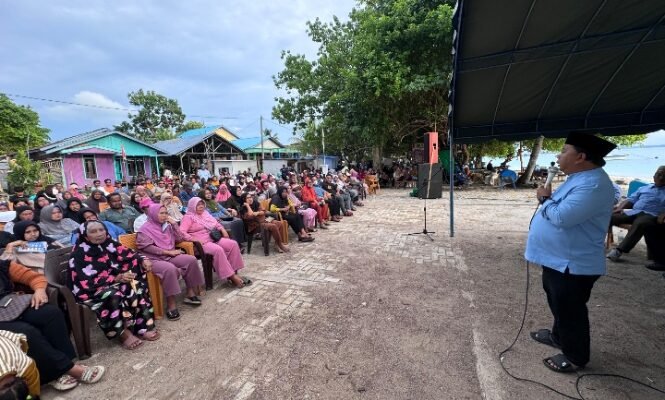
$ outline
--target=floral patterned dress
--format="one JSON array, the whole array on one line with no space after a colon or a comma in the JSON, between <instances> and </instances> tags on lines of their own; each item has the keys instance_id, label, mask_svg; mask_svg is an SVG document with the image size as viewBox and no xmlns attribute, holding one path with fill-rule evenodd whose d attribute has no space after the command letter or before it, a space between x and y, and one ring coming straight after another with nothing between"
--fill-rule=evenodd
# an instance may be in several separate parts
<instances>
[{"instance_id":1,"label":"floral patterned dress","mask_svg":"<svg viewBox=\"0 0 665 400\"><path fill-rule=\"evenodd\" d=\"M77 301L89 307L96 313L98 324L109 340L119 337L126 328L134 334L142 335L155 329L154 314L147 287L146 274L141 266L142 258L128 248L111 239L109 235L102 244L93 244L88 241L85 232L89 223L87 222L80 227L81 233L72 253L69 269L70 286ZM116 282L116 275L130 271L136 274L135 280L130 283Z\"/></svg>"}]
</instances>

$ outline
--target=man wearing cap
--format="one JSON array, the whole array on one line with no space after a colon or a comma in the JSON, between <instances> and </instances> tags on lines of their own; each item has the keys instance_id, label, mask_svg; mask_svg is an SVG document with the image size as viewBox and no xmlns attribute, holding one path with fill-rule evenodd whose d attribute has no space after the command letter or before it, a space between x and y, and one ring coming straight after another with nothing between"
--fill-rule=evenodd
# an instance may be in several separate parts
<instances>
[{"instance_id":1,"label":"man wearing cap","mask_svg":"<svg viewBox=\"0 0 665 400\"><path fill-rule=\"evenodd\" d=\"M616 262L625 253L629 253L644 235L645 229L655 226L659 221L660 217L661 224L665 216L665 165L658 168L654 175L654 183L649 185L642 186L628 198L616 205L611 220L612 225L632 224L625 237L617 247L613 249L607 254L607 258Z\"/></svg>"},{"instance_id":2,"label":"man wearing cap","mask_svg":"<svg viewBox=\"0 0 665 400\"><path fill-rule=\"evenodd\" d=\"M571 372L586 365L590 358L590 339L587 303L595 281L606 272L604 252L604 240L612 212L614 193L611 181L602 167L606 164L602 158L617 146L599 137L578 133L571 133L557 158L560 168L569 178L553 192L550 186L537 189L537 197L541 205L533 217L529 231L525 255L527 261L542 266L542 282L554 320L552 330L544 329L531 333L531 337L538 342L560 349L562 353L542 360L548 368L557 372Z\"/></svg>"}]
</instances>

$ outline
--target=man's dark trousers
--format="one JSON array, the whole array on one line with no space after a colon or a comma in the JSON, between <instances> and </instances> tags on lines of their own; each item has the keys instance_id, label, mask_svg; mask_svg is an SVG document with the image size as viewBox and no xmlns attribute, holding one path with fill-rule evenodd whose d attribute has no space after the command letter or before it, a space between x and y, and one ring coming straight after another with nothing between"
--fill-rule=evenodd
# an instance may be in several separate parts
<instances>
[{"instance_id":1,"label":"man's dark trousers","mask_svg":"<svg viewBox=\"0 0 665 400\"><path fill-rule=\"evenodd\" d=\"M574 364L580 367L586 365L590 357L590 334L587 304L593 285L600 275L571 275L567 268L565 273L544 266L542 270L542 277L543 287L546 293L549 306L554 318L552 333L552 339L561 346L563 354Z\"/></svg>"},{"instance_id":2,"label":"man's dark trousers","mask_svg":"<svg viewBox=\"0 0 665 400\"><path fill-rule=\"evenodd\" d=\"M611 225L632 224L626 236L616 248L623 253L627 253L631 251L643 236L646 228L656 225L656 217L647 213L642 212L630 216L623 213L618 214L618 213L613 214L611 220Z\"/></svg>"}]
</instances>

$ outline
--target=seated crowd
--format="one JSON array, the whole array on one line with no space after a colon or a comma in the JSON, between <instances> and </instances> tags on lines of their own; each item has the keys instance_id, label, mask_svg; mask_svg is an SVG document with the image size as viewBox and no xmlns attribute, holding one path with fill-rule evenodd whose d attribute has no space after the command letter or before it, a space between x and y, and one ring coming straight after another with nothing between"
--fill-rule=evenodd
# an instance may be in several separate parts
<instances>
[{"instance_id":1,"label":"seated crowd","mask_svg":"<svg viewBox=\"0 0 665 400\"><path fill-rule=\"evenodd\" d=\"M3 291L0 302L13 301L18 310L12 314L0 306L0 356L2 363L0 394L11 393L14 398L39 397L41 384L50 383L56 390L69 390L81 383L91 384L99 381L106 371L103 366L86 366L73 361L76 357L63 311L48 302L46 290L49 283L44 274L48 251L71 247L67 282L77 303L87 306L96 314L98 325L108 340L116 340L125 349L132 350L161 337L155 322L155 312L148 285L148 275L158 277L166 300L166 319L173 321L182 318L175 299L181 292L179 277L186 283L183 304L195 307L201 305L205 287L203 274L197 258L177 247L179 242L198 241L220 279L239 289L251 284L252 280L239 274L245 265L242 255L251 244L252 239L262 239L268 256L270 238L274 239L274 249L280 253L290 252L287 224L302 243L314 241L313 233L354 214L368 188L355 170L326 174L306 170L300 174L288 172L278 177L261 173L213 176L202 167L197 174L183 182L169 175L161 179L137 179L132 191L125 182L104 179L104 185L98 180L82 191L73 182L66 191L61 184L50 185L29 197L22 188L16 188L6 204L0 204L0 215L12 214L0 231L0 275ZM135 233L135 247L131 248L119 241L121 235ZM32 294L23 296L15 283L29 288Z\"/></svg>"}]
</instances>

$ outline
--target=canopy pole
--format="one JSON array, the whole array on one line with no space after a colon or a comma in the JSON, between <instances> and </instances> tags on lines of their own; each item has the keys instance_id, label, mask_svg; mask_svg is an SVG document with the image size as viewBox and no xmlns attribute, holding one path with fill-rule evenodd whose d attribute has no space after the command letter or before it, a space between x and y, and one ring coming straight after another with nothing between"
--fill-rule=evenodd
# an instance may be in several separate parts
<instances>
[{"instance_id":1,"label":"canopy pole","mask_svg":"<svg viewBox=\"0 0 665 400\"><path fill-rule=\"evenodd\" d=\"M454 220L454 148L454 123L455 105L457 73L459 66L459 50L460 48L464 0L459 0L457 4L459 14L456 30L456 39L453 44L453 51L454 53L451 88L450 92L449 107L452 112L449 112L448 131L449 153L449 203L450 221L450 237L454 237L455 233Z\"/></svg>"}]
</instances>

